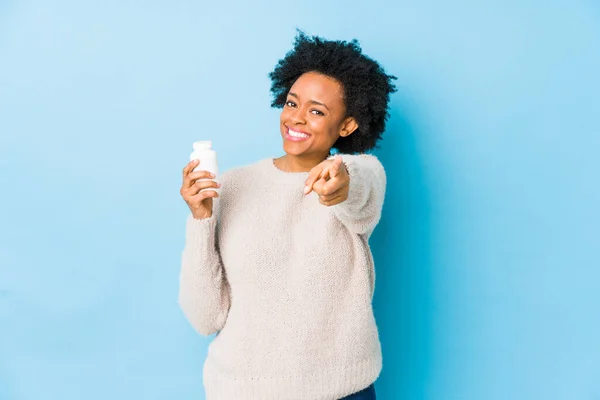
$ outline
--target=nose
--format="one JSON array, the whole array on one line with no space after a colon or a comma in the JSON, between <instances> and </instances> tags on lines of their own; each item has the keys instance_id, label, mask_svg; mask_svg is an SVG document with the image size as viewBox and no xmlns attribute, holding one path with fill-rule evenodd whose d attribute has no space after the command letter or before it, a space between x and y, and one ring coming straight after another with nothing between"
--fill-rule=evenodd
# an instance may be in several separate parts
<instances>
[{"instance_id":1,"label":"nose","mask_svg":"<svg viewBox=\"0 0 600 400\"><path fill-rule=\"evenodd\" d=\"M298 108L296 109L295 109L290 117L291 122L295 124L305 124L306 120L304 113L304 110Z\"/></svg>"}]
</instances>

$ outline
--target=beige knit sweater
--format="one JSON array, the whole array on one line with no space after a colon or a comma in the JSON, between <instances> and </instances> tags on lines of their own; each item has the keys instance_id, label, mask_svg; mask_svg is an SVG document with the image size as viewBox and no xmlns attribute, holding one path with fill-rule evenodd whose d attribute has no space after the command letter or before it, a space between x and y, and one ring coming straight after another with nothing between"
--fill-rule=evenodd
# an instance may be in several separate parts
<instances>
[{"instance_id":1,"label":"beige knit sweater","mask_svg":"<svg viewBox=\"0 0 600 400\"><path fill-rule=\"evenodd\" d=\"M372 155L342 155L350 176L349 198L342 203L329 207L320 204L316 193L302 194L308 173L283 172L269 159L228 171L220 177L221 194L211 218L198 221L188 216L185 248L183 252L180 280L179 303L191 325L202 335L218 333L209 346L202 376L208 400L335 400L364 388L375 381L382 368L381 349L372 307L375 274L368 239L379 220L384 198L386 178L382 164Z\"/></svg>"}]
</instances>

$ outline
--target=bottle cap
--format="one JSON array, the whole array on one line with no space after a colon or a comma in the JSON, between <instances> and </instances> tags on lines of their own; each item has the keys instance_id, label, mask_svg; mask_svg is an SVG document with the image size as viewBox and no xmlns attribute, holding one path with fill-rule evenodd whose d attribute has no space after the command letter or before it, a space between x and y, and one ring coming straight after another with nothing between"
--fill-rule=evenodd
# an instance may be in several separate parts
<instances>
[{"instance_id":1,"label":"bottle cap","mask_svg":"<svg viewBox=\"0 0 600 400\"><path fill-rule=\"evenodd\" d=\"M198 142L194 142L193 145L194 150L202 150L211 149L212 147L212 141L196 141Z\"/></svg>"}]
</instances>

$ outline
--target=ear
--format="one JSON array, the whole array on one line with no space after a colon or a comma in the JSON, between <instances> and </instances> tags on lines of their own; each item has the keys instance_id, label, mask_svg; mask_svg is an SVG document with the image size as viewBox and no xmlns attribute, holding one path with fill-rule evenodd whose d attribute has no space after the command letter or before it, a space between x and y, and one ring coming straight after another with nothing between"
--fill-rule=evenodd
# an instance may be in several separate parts
<instances>
[{"instance_id":1,"label":"ear","mask_svg":"<svg viewBox=\"0 0 600 400\"><path fill-rule=\"evenodd\" d=\"M348 136L358 129L358 124L354 117L347 117L342 123L340 134L341 137L346 137Z\"/></svg>"}]
</instances>

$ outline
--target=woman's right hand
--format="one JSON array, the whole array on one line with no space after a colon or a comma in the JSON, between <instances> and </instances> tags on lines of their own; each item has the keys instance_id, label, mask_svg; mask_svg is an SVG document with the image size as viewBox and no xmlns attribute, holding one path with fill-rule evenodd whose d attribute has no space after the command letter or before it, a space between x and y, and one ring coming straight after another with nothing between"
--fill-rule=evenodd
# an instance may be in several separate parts
<instances>
[{"instance_id":1,"label":"woman's right hand","mask_svg":"<svg viewBox=\"0 0 600 400\"><path fill-rule=\"evenodd\" d=\"M192 214L195 219L203 219L212 217L213 207L213 198L219 197L218 192L211 190L201 190L211 188L219 188L221 185L211 180L201 180L204 179L213 179L216 177L208 171L200 171L192 172L195 167L199 164L199 160L193 160L187 164L183 170L183 181L180 193L184 200L187 204Z\"/></svg>"}]
</instances>

